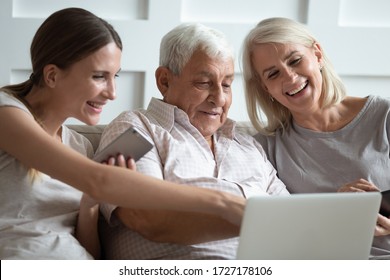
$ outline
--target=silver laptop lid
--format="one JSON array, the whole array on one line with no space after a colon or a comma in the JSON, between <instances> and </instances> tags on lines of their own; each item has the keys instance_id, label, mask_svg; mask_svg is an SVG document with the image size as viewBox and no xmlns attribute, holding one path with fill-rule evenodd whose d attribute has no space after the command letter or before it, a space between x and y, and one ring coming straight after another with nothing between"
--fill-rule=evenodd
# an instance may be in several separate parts
<instances>
[{"instance_id":1,"label":"silver laptop lid","mask_svg":"<svg viewBox=\"0 0 390 280\"><path fill-rule=\"evenodd\" d=\"M241 228L237 259L266 259L273 260L282 259L286 260L295 259L305 260L312 259L368 259L373 238L381 198L380 193L372 192L368 193L328 193L306 194L295 194L288 196L255 196L248 199Z\"/></svg>"}]
</instances>

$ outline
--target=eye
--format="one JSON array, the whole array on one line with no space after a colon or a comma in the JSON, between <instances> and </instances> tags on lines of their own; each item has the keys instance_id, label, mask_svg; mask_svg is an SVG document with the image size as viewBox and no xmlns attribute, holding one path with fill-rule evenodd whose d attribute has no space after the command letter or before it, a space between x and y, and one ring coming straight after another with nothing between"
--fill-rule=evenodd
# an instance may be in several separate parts
<instances>
[{"instance_id":1,"label":"eye","mask_svg":"<svg viewBox=\"0 0 390 280\"><path fill-rule=\"evenodd\" d=\"M92 79L99 80L103 80L107 79L107 74L104 72L95 72L92 77L94 78Z\"/></svg>"},{"instance_id":2,"label":"eye","mask_svg":"<svg viewBox=\"0 0 390 280\"><path fill-rule=\"evenodd\" d=\"M228 93L232 92L231 91L231 84L224 83L223 85L222 83L223 91L223 92Z\"/></svg>"},{"instance_id":3,"label":"eye","mask_svg":"<svg viewBox=\"0 0 390 280\"><path fill-rule=\"evenodd\" d=\"M226 78L221 81L222 87L226 88L228 89L229 87L230 89L233 82L233 77L228 77Z\"/></svg>"},{"instance_id":4,"label":"eye","mask_svg":"<svg viewBox=\"0 0 390 280\"><path fill-rule=\"evenodd\" d=\"M302 57L297 57L299 58L295 58L291 60L289 64L292 66L296 65L300 63L302 59Z\"/></svg>"},{"instance_id":5,"label":"eye","mask_svg":"<svg viewBox=\"0 0 390 280\"><path fill-rule=\"evenodd\" d=\"M100 74L94 74L92 77L93 79L98 80L105 80L109 78L110 76L109 74L101 73L103 74L98 73ZM120 75L116 74L115 73L114 78L118 78L119 76Z\"/></svg>"},{"instance_id":6,"label":"eye","mask_svg":"<svg viewBox=\"0 0 390 280\"><path fill-rule=\"evenodd\" d=\"M106 77L103 75L93 75L93 79L103 79Z\"/></svg>"},{"instance_id":7,"label":"eye","mask_svg":"<svg viewBox=\"0 0 390 280\"><path fill-rule=\"evenodd\" d=\"M211 86L211 82L209 81L199 81L195 83L195 86L198 88L202 89L206 89L210 87Z\"/></svg>"},{"instance_id":8,"label":"eye","mask_svg":"<svg viewBox=\"0 0 390 280\"><path fill-rule=\"evenodd\" d=\"M232 81L228 80L229 81L224 81L222 82L222 86L225 92L227 92L231 90Z\"/></svg>"},{"instance_id":9,"label":"eye","mask_svg":"<svg viewBox=\"0 0 390 280\"><path fill-rule=\"evenodd\" d=\"M277 76L279 72L280 71L275 71L277 70L268 72L267 79L272 79L276 77L277 77Z\"/></svg>"}]
</instances>

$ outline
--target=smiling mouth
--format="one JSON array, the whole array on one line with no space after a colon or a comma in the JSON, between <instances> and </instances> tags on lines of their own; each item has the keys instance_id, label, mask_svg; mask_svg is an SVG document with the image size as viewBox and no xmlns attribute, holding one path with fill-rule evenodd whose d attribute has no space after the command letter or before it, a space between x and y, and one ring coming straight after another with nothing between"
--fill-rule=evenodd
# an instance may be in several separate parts
<instances>
[{"instance_id":1,"label":"smiling mouth","mask_svg":"<svg viewBox=\"0 0 390 280\"><path fill-rule=\"evenodd\" d=\"M102 104L97 103L89 101L86 103L92 107L99 109L102 109L104 105Z\"/></svg>"},{"instance_id":2,"label":"smiling mouth","mask_svg":"<svg viewBox=\"0 0 390 280\"><path fill-rule=\"evenodd\" d=\"M286 94L290 96L294 96L295 95L301 91L305 88L307 87L308 83L308 81L304 81L306 82L302 84L302 85L295 89L289 92L286 92Z\"/></svg>"},{"instance_id":3,"label":"smiling mouth","mask_svg":"<svg viewBox=\"0 0 390 280\"><path fill-rule=\"evenodd\" d=\"M213 112L203 112L206 114L212 116L219 116L220 114L221 113Z\"/></svg>"}]
</instances>

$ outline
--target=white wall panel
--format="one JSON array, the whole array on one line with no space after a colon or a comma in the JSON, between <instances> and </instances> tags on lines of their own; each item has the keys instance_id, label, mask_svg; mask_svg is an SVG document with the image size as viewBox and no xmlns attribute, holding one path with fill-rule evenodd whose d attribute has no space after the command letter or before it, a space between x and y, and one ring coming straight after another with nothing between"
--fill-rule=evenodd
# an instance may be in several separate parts
<instances>
[{"instance_id":1,"label":"white wall panel","mask_svg":"<svg viewBox=\"0 0 390 280\"><path fill-rule=\"evenodd\" d=\"M341 0L340 5L340 17L339 22L341 26L348 26L371 27L390 27L390 19L389 15L390 9L390 1L386 0L377 0L373 1L363 0Z\"/></svg>"},{"instance_id":2,"label":"white wall panel","mask_svg":"<svg viewBox=\"0 0 390 280\"><path fill-rule=\"evenodd\" d=\"M113 0L112 2L91 0L64 0L60 1L44 0L13 0L12 14L14 18L45 18L52 13L66 7L78 7L87 9L103 18L110 20L114 19L118 20L147 19L147 0Z\"/></svg>"},{"instance_id":3,"label":"white wall panel","mask_svg":"<svg viewBox=\"0 0 390 280\"><path fill-rule=\"evenodd\" d=\"M386 97L390 97L390 53L388 50L390 46L390 27L382 15L390 10L390 2L382 0L332 0L328 1L312 0L310 3L308 13L308 25L326 50L336 69L343 79L346 84L349 95L358 96L365 96L369 94L374 94Z\"/></svg>"},{"instance_id":4,"label":"white wall panel","mask_svg":"<svg viewBox=\"0 0 390 280\"><path fill-rule=\"evenodd\" d=\"M200 22L220 30L226 34L236 51L236 78L233 84L233 103L230 113L230 117L237 120L249 120L246 113L239 59L242 40L250 29L259 21L267 17L280 16L292 18L308 25L320 42L345 82L350 95L361 96L372 94L390 96L390 18L387 14L390 9L390 1L386 0L256 0L113 0L109 1L97 0L65 0L61 1L43 0L2 0L0 4L0 35L3 39L0 48L0 85L22 81L28 78L31 71L29 52L30 43L36 30L46 17L56 10L72 6L85 8L110 22L120 34L124 45L122 60L122 71L117 81L117 100L109 103L102 114L101 123L107 123L123 110L146 106L151 97L161 97L155 86L154 72L158 64L159 46L162 36L171 29L182 22Z\"/></svg>"},{"instance_id":5,"label":"white wall panel","mask_svg":"<svg viewBox=\"0 0 390 280\"><path fill-rule=\"evenodd\" d=\"M351 75L349 76L341 76L350 95L355 96L359 96L364 97L370 95L379 95L390 99L390 80L389 76L355 76Z\"/></svg>"},{"instance_id":6,"label":"white wall panel","mask_svg":"<svg viewBox=\"0 0 390 280\"><path fill-rule=\"evenodd\" d=\"M257 22L261 18L271 17L276 15L286 17L293 18L300 21L305 20L307 12L307 0L276 0L270 1L248 0L244 1L234 0L183 0L181 15L182 21L222 22L225 23L250 23Z\"/></svg>"}]
</instances>

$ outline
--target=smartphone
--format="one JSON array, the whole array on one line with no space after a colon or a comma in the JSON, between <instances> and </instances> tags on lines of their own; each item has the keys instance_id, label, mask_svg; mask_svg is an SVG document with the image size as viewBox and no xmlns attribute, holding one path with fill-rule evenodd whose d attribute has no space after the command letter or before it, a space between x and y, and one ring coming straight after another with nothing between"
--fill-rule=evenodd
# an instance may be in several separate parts
<instances>
[{"instance_id":1,"label":"smartphone","mask_svg":"<svg viewBox=\"0 0 390 280\"><path fill-rule=\"evenodd\" d=\"M96 154L93 159L98 162L107 161L109 157L115 157L122 153L127 161L130 157L137 161L153 148L154 145L147 139L134 127L130 127L107 146L102 150Z\"/></svg>"},{"instance_id":2,"label":"smartphone","mask_svg":"<svg viewBox=\"0 0 390 280\"><path fill-rule=\"evenodd\" d=\"M381 204L379 213L383 215L383 216L390 217L390 190L386 190L388 191L383 191L381 192L382 196Z\"/></svg>"}]
</instances>

